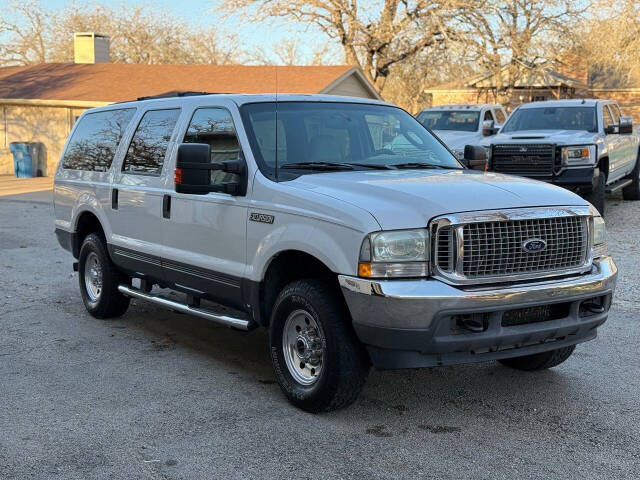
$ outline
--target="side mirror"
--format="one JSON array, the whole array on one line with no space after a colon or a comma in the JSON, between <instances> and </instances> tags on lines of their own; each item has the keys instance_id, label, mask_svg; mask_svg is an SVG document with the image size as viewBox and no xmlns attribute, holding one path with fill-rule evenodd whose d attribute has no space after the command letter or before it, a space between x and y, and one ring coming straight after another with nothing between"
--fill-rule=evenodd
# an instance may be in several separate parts
<instances>
[{"instance_id":1,"label":"side mirror","mask_svg":"<svg viewBox=\"0 0 640 480\"><path fill-rule=\"evenodd\" d=\"M178 146L177 160L174 180L176 193L205 194L211 192L220 192L235 195L243 195L243 182L228 182L212 186L210 172L217 170L237 174L244 180L246 176L246 165L243 159L234 160L217 163L211 163L211 148L209 144L191 143L183 143Z\"/></svg>"},{"instance_id":2,"label":"side mirror","mask_svg":"<svg viewBox=\"0 0 640 480\"><path fill-rule=\"evenodd\" d=\"M476 170L486 170L487 164L487 151L483 146L478 146L466 145L464 151L464 155L463 164L468 168Z\"/></svg>"},{"instance_id":3,"label":"side mirror","mask_svg":"<svg viewBox=\"0 0 640 480\"><path fill-rule=\"evenodd\" d=\"M482 135L485 136L489 136L494 135L497 131L493 120L486 120L482 122Z\"/></svg>"},{"instance_id":4,"label":"side mirror","mask_svg":"<svg viewBox=\"0 0 640 480\"><path fill-rule=\"evenodd\" d=\"M626 117L620 117L620 120L618 130L619 134L631 134L633 131L633 121L632 117L628 116L624 116Z\"/></svg>"}]
</instances>

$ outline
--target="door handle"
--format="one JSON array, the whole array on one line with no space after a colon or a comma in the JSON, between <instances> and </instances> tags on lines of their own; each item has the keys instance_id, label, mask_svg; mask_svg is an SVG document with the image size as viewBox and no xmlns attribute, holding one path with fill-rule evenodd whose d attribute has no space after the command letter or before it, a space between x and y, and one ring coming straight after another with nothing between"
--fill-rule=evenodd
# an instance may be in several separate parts
<instances>
[{"instance_id":1,"label":"door handle","mask_svg":"<svg viewBox=\"0 0 640 480\"><path fill-rule=\"evenodd\" d=\"M169 195L164 195L163 200L163 210L162 215L163 213L163 218L167 218L166 219L170 218L171 202L171 196Z\"/></svg>"},{"instance_id":2,"label":"door handle","mask_svg":"<svg viewBox=\"0 0 640 480\"><path fill-rule=\"evenodd\" d=\"M113 210L117 210L118 208L118 189L114 188L113 187L111 194L111 207Z\"/></svg>"}]
</instances>

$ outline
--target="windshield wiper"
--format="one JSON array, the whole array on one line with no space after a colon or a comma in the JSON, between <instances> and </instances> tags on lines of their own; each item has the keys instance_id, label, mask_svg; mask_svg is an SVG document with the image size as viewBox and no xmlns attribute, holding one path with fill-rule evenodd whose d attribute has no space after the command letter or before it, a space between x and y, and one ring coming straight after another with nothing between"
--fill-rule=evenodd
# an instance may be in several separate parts
<instances>
[{"instance_id":1,"label":"windshield wiper","mask_svg":"<svg viewBox=\"0 0 640 480\"><path fill-rule=\"evenodd\" d=\"M284 169L298 169L321 170L329 171L333 170L337 171L346 170L354 170L354 166L346 163L320 162L313 162L297 162L289 163L279 166L279 168Z\"/></svg>"},{"instance_id":2,"label":"windshield wiper","mask_svg":"<svg viewBox=\"0 0 640 480\"><path fill-rule=\"evenodd\" d=\"M392 164L390 166L400 169L437 169L458 170L462 168L457 167L440 165L427 163L417 162L406 162L408 163Z\"/></svg>"},{"instance_id":3,"label":"windshield wiper","mask_svg":"<svg viewBox=\"0 0 640 480\"><path fill-rule=\"evenodd\" d=\"M389 165L379 164L356 163L352 162L349 162L346 164L353 166L361 167L365 168L382 170L393 169L393 167Z\"/></svg>"}]
</instances>

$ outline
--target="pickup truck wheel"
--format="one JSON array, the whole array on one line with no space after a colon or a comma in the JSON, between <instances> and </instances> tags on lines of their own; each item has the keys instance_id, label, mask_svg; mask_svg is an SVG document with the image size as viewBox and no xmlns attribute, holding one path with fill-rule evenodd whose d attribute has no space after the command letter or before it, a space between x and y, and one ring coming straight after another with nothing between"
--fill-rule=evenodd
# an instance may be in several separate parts
<instances>
[{"instance_id":1,"label":"pickup truck wheel","mask_svg":"<svg viewBox=\"0 0 640 480\"><path fill-rule=\"evenodd\" d=\"M128 283L128 279L118 271L109 256L103 238L97 234L90 234L85 239L80 250L79 261L79 283L81 295L87 311L94 317L103 319L117 317L125 313L130 303L130 298L123 295L118 291L118 285L122 283Z\"/></svg>"},{"instance_id":2,"label":"pickup truck wheel","mask_svg":"<svg viewBox=\"0 0 640 480\"><path fill-rule=\"evenodd\" d=\"M631 184L623 188L623 200L640 200L640 151L634 168L630 175L632 182Z\"/></svg>"},{"instance_id":3,"label":"pickup truck wheel","mask_svg":"<svg viewBox=\"0 0 640 480\"><path fill-rule=\"evenodd\" d=\"M598 177L598 180L596 185L590 194L584 198L591 203L598 211L604 218L605 211L605 200L606 180L604 174L601 172Z\"/></svg>"},{"instance_id":4,"label":"pickup truck wheel","mask_svg":"<svg viewBox=\"0 0 640 480\"><path fill-rule=\"evenodd\" d=\"M302 409L313 413L343 408L354 402L363 387L369 368L369 360L363 345L359 343L350 325L350 318L339 292L320 280L311 279L292 282L284 287L275 302L270 323L270 355L278 383L290 402Z\"/></svg>"},{"instance_id":5,"label":"pickup truck wheel","mask_svg":"<svg viewBox=\"0 0 640 480\"><path fill-rule=\"evenodd\" d=\"M536 371L554 367L562 363L569 358L575 349L575 345L528 356L517 357L499 360L505 366L516 369L526 371Z\"/></svg>"}]
</instances>

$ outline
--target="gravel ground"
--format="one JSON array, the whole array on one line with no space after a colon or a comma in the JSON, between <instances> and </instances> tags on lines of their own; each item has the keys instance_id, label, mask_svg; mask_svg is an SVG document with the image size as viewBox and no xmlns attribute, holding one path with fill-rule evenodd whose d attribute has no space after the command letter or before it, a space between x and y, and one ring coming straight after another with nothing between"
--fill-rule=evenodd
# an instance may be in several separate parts
<instances>
[{"instance_id":1,"label":"gravel ground","mask_svg":"<svg viewBox=\"0 0 640 480\"><path fill-rule=\"evenodd\" d=\"M620 268L619 284L610 318L596 340L579 346L570 360L554 370L531 374L509 370L496 363L394 372L372 372L364 391L354 407L324 415L309 415L290 406L279 391L269 364L265 331L237 332L135 301L125 317L111 322L92 319L83 308L69 254L60 249L54 238L50 204L38 203L47 194L0 200L0 479L158 478L163 479L226 478L287 478L308 479L359 478L449 478L508 479L521 478L640 479L640 365L637 298L640 281L640 204L611 197L608 219L610 249Z\"/></svg>"}]
</instances>

